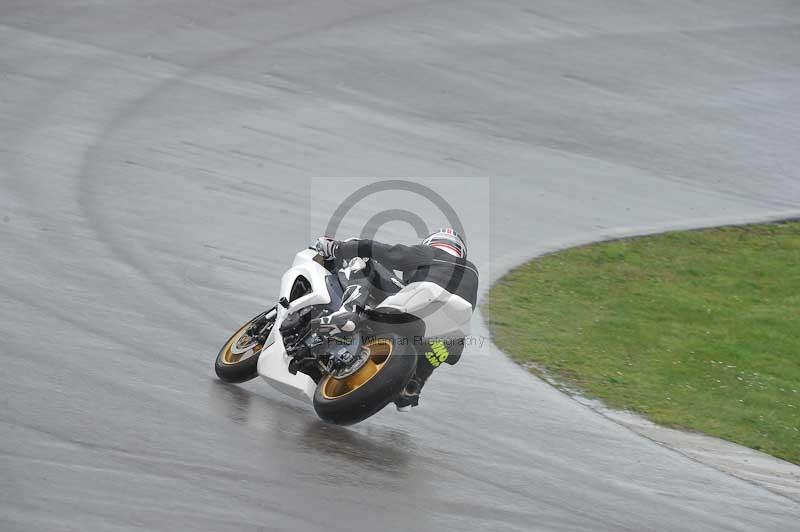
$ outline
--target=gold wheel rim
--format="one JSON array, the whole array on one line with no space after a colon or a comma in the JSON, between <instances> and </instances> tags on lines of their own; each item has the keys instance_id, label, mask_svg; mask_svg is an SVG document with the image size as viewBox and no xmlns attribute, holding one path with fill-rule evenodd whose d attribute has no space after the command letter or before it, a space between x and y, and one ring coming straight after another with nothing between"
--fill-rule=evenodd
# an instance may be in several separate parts
<instances>
[{"instance_id":1,"label":"gold wheel rim","mask_svg":"<svg viewBox=\"0 0 800 532\"><path fill-rule=\"evenodd\" d=\"M246 336L246 332L253 320L243 325L229 340L225 345L222 351L221 362L226 365L233 365L242 361L249 353L253 353L248 356L253 356L258 353L263 348L262 344L255 342L247 351L240 353L234 352L234 347L238 345L244 338L250 339Z\"/></svg>"},{"instance_id":2,"label":"gold wheel rim","mask_svg":"<svg viewBox=\"0 0 800 532\"><path fill-rule=\"evenodd\" d=\"M393 353L393 342L388 339L376 339L365 344L362 348L369 351L367 361L354 374L341 378L336 378L331 375L326 376L322 385L322 394L325 399L337 399L346 396L367 383L381 371Z\"/></svg>"}]
</instances>

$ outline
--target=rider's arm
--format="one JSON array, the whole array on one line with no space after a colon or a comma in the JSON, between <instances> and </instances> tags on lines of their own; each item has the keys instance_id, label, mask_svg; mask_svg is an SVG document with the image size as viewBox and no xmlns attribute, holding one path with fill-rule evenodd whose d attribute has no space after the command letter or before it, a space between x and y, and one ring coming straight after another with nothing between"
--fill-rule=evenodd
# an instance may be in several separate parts
<instances>
[{"instance_id":1,"label":"rider's arm","mask_svg":"<svg viewBox=\"0 0 800 532\"><path fill-rule=\"evenodd\" d=\"M336 258L347 260L355 257L372 258L386 267L395 270L404 271L413 270L422 266L431 264L434 255L432 247L420 245L408 246L399 244L395 245L388 245L377 241L364 239L365 240L352 240L340 242L336 251Z\"/></svg>"}]
</instances>

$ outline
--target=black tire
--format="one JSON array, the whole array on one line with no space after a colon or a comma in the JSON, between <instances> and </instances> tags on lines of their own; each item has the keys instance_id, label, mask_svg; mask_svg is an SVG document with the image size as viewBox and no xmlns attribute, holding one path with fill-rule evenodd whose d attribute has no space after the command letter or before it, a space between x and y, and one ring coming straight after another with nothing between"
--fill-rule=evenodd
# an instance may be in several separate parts
<instances>
[{"instance_id":1,"label":"black tire","mask_svg":"<svg viewBox=\"0 0 800 532\"><path fill-rule=\"evenodd\" d=\"M313 405L318 416L324 421L339 425L350 425L362 421L375 414L394 400L405 387L413 374L417 363L416 350L406 341L401 341L401 337L393 334L387 334L371 340L365 346L371 346L383 342L391 342L392 347L384 362L374 365L380 368L364 382L353 389L349 389L345 379L336 379L330 375L325 375L318 383L313 400ZM350 390L340 394L340 387L344 390Z\"/></svg>"},{"instance_id":2,"label":"black tire","mask_svg":"<svg viewBox=\"0 0 800 532\"><path fill-rule=\"evenodd\" d=\"M236 343L248 329L253 322L263 317L266 313L262 313L247 322L234 333L223 346L217 356L215 363L215 371L217 376L223 381L231 383L240 383L248 381L258 376L257 367L259 358L263 345L256 343L250 355L245 357L239 357L231 352Z\"/></svg>"}]
</instances>

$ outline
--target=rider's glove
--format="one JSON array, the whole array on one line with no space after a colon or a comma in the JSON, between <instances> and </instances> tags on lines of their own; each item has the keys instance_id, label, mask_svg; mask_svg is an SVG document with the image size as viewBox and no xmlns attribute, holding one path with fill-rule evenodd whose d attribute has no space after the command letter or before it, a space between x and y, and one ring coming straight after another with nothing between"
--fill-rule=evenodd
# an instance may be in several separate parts
<instances>
[{"instance_id":1,"label":"rider's glove","mask_svg":"<svg viewBox=\"0 0 800 532\"><path fill-rule=\"evenodd\" d=\"M329 237L324 236L318 238L315 247L316 251L325 259L331 259L335 257L335 253L339 243L335 240Z\"/></svg>"}]
</instances>

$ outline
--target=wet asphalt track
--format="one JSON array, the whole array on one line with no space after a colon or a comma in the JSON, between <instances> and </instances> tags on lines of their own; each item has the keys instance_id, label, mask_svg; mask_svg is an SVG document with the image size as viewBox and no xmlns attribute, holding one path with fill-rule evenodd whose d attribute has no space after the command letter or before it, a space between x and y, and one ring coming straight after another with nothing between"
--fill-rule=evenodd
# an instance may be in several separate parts
<instances>
[{"instance_id":1,"label":"wet asphalt track","mask_svg":"<svg viewBox=\"0 0 800 532\"><path fill-rule=\"evenodd\" d=\"M488 346L468 351L460 365L437 373L420 409L405 417L389 410L352 429L325 426L306 405L284 398L259 381L240 387L216 383L210 363L219 345L238 323L268 303L291 256L324 221L308 211L324 199L308 176L491 176L490 224L473 230L474 238L492 244L491 278L532 253L606 236L794 212L800 202L800 4L794 1L629 1L541 2L265 1L62 2L5 0L0 6L0 318L0 530L295 530L790 531L800 522L800 505L686 459L598 416L532 377ZM453 191L452 204L469 203L469 185Z\"/></svg>"}]
</instances>

